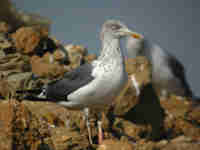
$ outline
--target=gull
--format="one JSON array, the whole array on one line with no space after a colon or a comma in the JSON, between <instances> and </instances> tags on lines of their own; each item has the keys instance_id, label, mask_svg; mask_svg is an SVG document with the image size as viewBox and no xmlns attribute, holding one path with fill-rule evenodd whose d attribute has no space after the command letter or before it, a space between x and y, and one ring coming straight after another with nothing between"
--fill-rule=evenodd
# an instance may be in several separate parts
<instances>
[{"instance_id":1,"label":"gull","mask_svg":"<svg viewBox=\"0 0 200 150\"><path fill-rule=\"evenodd\" d=\"M143 38L134 38L129 36L127 39L127 43L126 45L128 56L132 57L141 56L145 56L150 62L152 66L152 82L155 88L160 89L160 91L161 97L165 97L172 93L178 96L185 97L190 97L194 96L186 80L185 70L183 66L176 57L166 51L164 51L161 47L156 44L152 43L142 35L139 35Z\"/></svg>"},{"instance_id":2,"label":"gull","mask_svg":"<svg viewBox=\"0 0 200 150\"><path fill-rule=\"evenodd\" d=\"M88 130L89 140L92 145L92 140L91 136L89 119L88 118L90 109L101 110L107 106L112 104L114 98L115 99L126 84L128 80L128 76L125 70L124 53L120 47L120 38L128 36L136 36L138 33L133 32L127 28L125 24L117 20L108 20L103 24L100 36L102 43L102 48L101 53L97 60L91 63L84 64L70 72L64 74L63 78L59 80L51 82L44 86L40 91L42 91L39 95L39 101L49 101L54 102L67 108L84 110L85 117ZM98 118L98 127L99 131L98 138L99 144L101 144L103 139L101 123ZM34 90L29 90L26 92L33 92ZM98 113L100 115L102 111Z\"/></svg>"}]
</instances>

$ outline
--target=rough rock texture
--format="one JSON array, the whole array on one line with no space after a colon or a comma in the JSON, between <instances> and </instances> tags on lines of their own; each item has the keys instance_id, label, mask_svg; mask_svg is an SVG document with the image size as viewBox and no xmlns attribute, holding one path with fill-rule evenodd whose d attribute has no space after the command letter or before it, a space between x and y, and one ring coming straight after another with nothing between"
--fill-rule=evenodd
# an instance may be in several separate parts
<instances>
[{"instance_id":1,"label":"rough rock texture","mask_svg":"<svg viewBox=\"0 0 200 150\"><path fill-rule=\"evenodd\" d=\"M63 107L50 102L31 102L23 99L23 94L16 93L17 90L37 88L55 79L61 78L64 73L73 69L87 62L91 62L96 59L96 55L92 54L88 54L87 49L82 46L74 45L68 45L65 49L60 42L53 38L48 36L48 32L39 27L25 27L19 28L15 33L11 33L4 22L0 27L0 102L0 149L5 150L83 150L87 149L92 150L96 149L101 150L159 150L196 150L200 149L200 103L186 100L186 98L180 98L172 94L167 101L160 100L151 83L151 66L145 57L138 57L135 59L130 59L126 60L126 70L129 76L129 80L124 89L120 92L118 97L113 101L113 105L105 110L103 117L104 140L102 145L97 145L97 141L98 131L96 122L97 120L97 112L93 109L90 118L94 145L89 145L87 128L83 116L83 112L76 110L69 110ZM133 76L141 94L137 97L137 91L133 80Z\"/></svg>"},{"instance_id":2,"label":"rough rock texture","mask_svg":"<svg viewBox=\"0 0 200 150\"><path fill-rule=\"evenodd\" d=\"M33 53L34 50L39 43L40 39L40 34L37 32L32 29L34 28L28 27L23 27L25 28L21 28L16 31L16 33L12 34L12 37L14 41L16 47L18 51L19 51L26 54Z\"/></svg>"},{"instance_id":3,"label":"rough rock texture","mask_svg":"<svg viewBox=\"0 0 200 150\"><path fill-rule=\"evenodd\" d=\"M6 33L10 32L11 28L12 27L5 22L0 22L0 32L2 33Z\"/></svg>"},{"instance_id":4,"label":"rough rock texture","mask_svg":"<svg viewBox=\"0 0 200 150\"><path fill-rule=\"evenodd\" d=\"M57 64L53 63L51 63L51 58L52 58L54 57L50 54L48 53L46 54L45 55L45 56L41 58L42 57L36 56L32 56L30 61L32 69L32 72L38 76L41 77L50 77L48 78L56 77L60 76L64 74L64 72L69 71L63 68L65 67L62 65Z\"/></svg>"},{"instance_id":5,"label":"rough rock texture","mask_svg":"<svg viewBox=\"0 0 200 150\"><path fill-rule=\"evenodd\" d=\"M134 148L133 144L126 142L114 140L105 140L102 144L102 146L101 144L97 150L112 150L110 149L117 150L133 150Z\"/></svg>"},{"instance_id":6,"label":"rough rock texture","mask_svg":"<svg viewBox=\"0 0 200 150\"><path fill-rule=\"evenodd\" d=\"M74 68L78 67L79 66L84 63L84 55L85 57L87 53L87 49L82 46L69 44L70 45L66 45L65 48L67 50L69 58L70 64L71 62L71 67Z\"/></svg>"},{"instance_id":7,"label":"rough rock texture","mask_svg":"<svg viewBox=\"0 0 200 150\"><path fill-rule=\"evenodd\" d=\"M7 0L1 0L0 11L0 20L4 22L5 22L11 26L11 31L15 31L17 29L22 26L31 26L35 25L43 27L47 29L48 30L50 30L51 21L48 18L40 16L41 15L26 12L26 13L21 10L16 9L14 3L17 3L17 1Z\"/></svg>"},{"instance_id":8,"label":"rough rock texture","mask_svg":"<svg viewBox=\"0 0 200 150\"><path fill-rule=\"evenodd\" d=\"M97 56L94 54L89 54L85 56L84 59L85 62L92 62L93 60L97 59Z\"/></svg>"},{"instance_id":9,"label":"rough rock texture","mask_svg":"<svg viewBox=\"0 0 200 150\"><path fill-rule=\"evenodd\" d=\"M62 77L64 73L70 71L74 68L74 64L70 63L67 52L61 44L61 43L52 38L48 36L48 30L40 26L23 27L19 28L16 32L12 33L9 32L9 26L5 22L1 22L0 27L0 74L3 73L6 78L5 83L8 82L11 86L14 91L21 89L33 88L33 87L37 86L38 82L48 81L50 79L54 79ZM87 57L86 53L86 49L81 46L75 45L76 49L78 49L77 53L81 53L81 57ZM7 97L10 92L8 86L5 86L0 93L3 97ZM4 82L0 83L0 87L4 87ZM39 78L43 78L45 80L40 80ZM76 51L74 53L76 56ZM90 61L93 59L91 57ZM77 67L80 63L76 65Z\"/></svg>"}]
</instances>

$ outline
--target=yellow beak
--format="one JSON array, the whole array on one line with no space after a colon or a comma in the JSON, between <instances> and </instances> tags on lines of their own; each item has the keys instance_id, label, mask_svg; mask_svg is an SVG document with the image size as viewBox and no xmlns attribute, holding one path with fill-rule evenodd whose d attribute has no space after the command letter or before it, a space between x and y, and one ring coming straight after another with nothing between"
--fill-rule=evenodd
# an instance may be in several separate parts
<instances>
[{"instance_id":1,"label":"yellow beak","mask_svg":"<svg viewBox=\"0 0 200 150\"><path fill-rule=\"evenodd\" d=\"M142 37L140 34L134 33L130 35L132 36L131 37L138 39L141 39Z\"/></svg>"}]
</instances>

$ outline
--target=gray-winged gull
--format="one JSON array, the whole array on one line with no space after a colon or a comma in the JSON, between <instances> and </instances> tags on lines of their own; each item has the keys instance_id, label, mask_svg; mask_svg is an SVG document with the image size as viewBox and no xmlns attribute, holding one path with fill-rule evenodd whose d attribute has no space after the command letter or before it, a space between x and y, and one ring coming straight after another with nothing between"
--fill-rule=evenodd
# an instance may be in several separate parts
<instances>
[{"instance_id":1,"label":"gray-winged gull","mask_svg":"<svg viewBox=\"0 0 200 150\"><path fill-rule=\"evenodd\" d=\"M152 43L142 35L140 36L144 38L138 38L128 37L126 46L128 51L128 56L133 57L140 56L144 56L149 60L152 65L152 82L155 88L156 88L160 89L161 93L160 92L161 96L166 96L170 93L173 93L179 96L181 96L192 97L193 95L188 83L187 83L185 75L185 71L183 65L178 61L176 57L165 51L157 45Z\"/></svg>"},{"instance_id":2,"label":"gray-winged gull","mask_svg":"<svg viewBox=\"0 0 200 150\"><path fill-rule=\"evenodd\" d=\"M97 60L91 63L85 64L70 72L66 73L62 79L52 82L48 84L43 87L43 91L39 95L40 99L38 100L43 101L47 100L61 105L67 108L78 109L84 109L86 121L88 129L90 144L92 142L88 117L89 112L89 108L95 109L98 108L104 108L104 106L111 104L113 99L118 95L128 80L128 76L125 70L124 55L120 47L120 38L130 35L135 36L137 35L137 33L130 31L124 24L119 21L113 20L108 20L103 24L101 32L100 37L102 41L102 48L101 53ZM101 125L101 121L98 121L99 133L99 143L101 143L103 138ZM25 92L32 92L35 90L29 90Z\"/></svg>"}]
</instances>

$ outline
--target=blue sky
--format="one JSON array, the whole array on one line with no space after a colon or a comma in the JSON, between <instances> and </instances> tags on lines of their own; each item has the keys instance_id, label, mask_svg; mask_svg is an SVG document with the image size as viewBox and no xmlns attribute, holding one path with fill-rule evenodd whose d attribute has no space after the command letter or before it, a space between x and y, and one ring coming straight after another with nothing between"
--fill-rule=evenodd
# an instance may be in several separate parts
<instances>
[{"instance_id":1,"label":"blue sky","mask_svg":"<svg viewBox=\"0 0 200 150\"><path fill-rule=\"evenodd\" d=\"M86 45L90 51L98 54L98 49L100 48L99 33L101 26L105 20L110 18L119 19L126 23L131 28L136 31L144 34L154 42L158 43L161 47L175 55L185 66L187 73L187 77L192 88L195 93L200 96L199 80L200 72L199 65L200 47L199 42L200 29L199 31L200 21L199 17L200 11L200 1L190 0L169 0L165 1L157 0L87 0L60 0L58 1L52 0L30 1L24 0L11 0L16 3L17 7L23 10L31 12L36 12L53 20L52 30L51 34L53 35L64 44L70 43Z\"/></svg>"}]
</instances>

